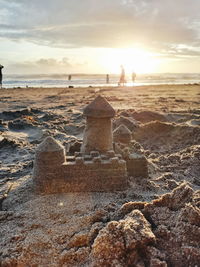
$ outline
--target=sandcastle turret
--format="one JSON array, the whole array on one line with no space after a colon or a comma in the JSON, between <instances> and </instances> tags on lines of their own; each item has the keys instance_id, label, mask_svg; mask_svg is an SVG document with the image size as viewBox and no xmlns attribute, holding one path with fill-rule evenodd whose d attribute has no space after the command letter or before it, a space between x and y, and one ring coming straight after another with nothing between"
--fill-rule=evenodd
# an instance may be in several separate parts
<instances>
[{"instance_id":1,"label":"sandcastle turret","mask_svg":"<svg viewBox=\"0 0 200 267\"><path fill-rule=\"evenodd\" d=\"M99 96L95 98L93 102L92 102L85 108L83 113L86 118L86 125L84 133L83 143L81 148L81 152L85 153L89 153L92 151L98 151L101 153L105 153L106 151L113 150L113 145L112 124L112 120L111 120L115 115L115 111L105 98L101 96Z\"/></svg>"},{"instance_id":2,"label":"sandcastle turret","mask_svg":"<svg viewBox=\"0 0 200 267\"><path fill-rule=\"evenodd\" d=\"M120 126L116 128L113 132L113 137L115 142L119 142L127 144L129 144L132 138L132 135L130 130L123 124L120 125Z\"/></svg>"},{"instance_id":3,"label":"sandcastle turret","mask_svg":"<svg viewBox=\"0 0 200 267\"><path fill-rule=\"evenodd\" d=\"M50 178L52 171L50 170L55 170L56 168L60 168L60 167L65 161L65 154L64 147L52 137L47 137L36 149L34 165L34 173L33 173L35 185L39 187L40 187L40 184L44 182L44 178L46 183L46 179L47 175Z\"/></svg>"}]
</instances>

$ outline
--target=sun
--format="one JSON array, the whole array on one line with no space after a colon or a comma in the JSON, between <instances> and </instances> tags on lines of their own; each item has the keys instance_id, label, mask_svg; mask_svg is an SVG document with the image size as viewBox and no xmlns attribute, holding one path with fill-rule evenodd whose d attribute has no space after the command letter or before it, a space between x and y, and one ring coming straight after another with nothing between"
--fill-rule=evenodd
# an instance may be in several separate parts
<instances>
[{"instance_id":1,"label":"sun","mask_svg":"<svg viewBox=\"0 0 200 267\"><path fill-rule=\"evenodd\" d=\"M105 69L110 73L119 73L120 71L120 65L123 65L124 69L125 69L126 73L130 73L134 72L139 73L151 73L155 71L158 65L158 61L154 55L142 49L136 48L118 49L113 49L115 48L108 50L103 59L103 64Z\"/></svg>"}]
</instances>

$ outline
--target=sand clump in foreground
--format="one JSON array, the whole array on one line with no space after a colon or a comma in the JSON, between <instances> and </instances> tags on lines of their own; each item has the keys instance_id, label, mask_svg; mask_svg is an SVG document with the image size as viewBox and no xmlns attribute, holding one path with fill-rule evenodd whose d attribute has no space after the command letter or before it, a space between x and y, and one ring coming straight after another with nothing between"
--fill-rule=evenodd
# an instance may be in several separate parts
<instances>
[{"instance_id":1,"label":"sand clump in foreground","mask_svg":"<svg viewBox=\"0 0 200 267\"><path fill-rule=\"evenodd\" d=\"M38 197L18 206L12 211L2 211L0 214L2 239L1 240L1 256L2 266L169 266L197 266L200 259L199 243L200 233L200 219L199 204L200 194L196 193L187 183L183 183L170 193L163 195L159 198L150 202L130 202L120 205L120 194L95 193L87 194L68 194Z\"/></svg>"},{"instance_id":2,"label":"sand clump in foreground","mask_svg":"<svg viewBox=\"0 0 200 267\"><path fill-rule=\"evenodd\" d=\"M198 266L200 259L199 241L200 237L200 163L200 90L199 86L188 85L178 86L156 86L128 88L101 88L100 91L114 107L118 114L113 124L116 129L121 122L128 128L134 139L129 148L134 152L139 151L147 157L149 168L149 178L137 179L129 177L129 189L123 192L105 193L74 193L51 195L39 195L34 193L32 185L32 174L33 160L36 146L47 136L52 136L64 145L69 154L79 151L81 147L85 122L82 113L83 107L94 99L96 90L91 88L87 89L51 89L1 90L0 123L0 208L0 266L7 266L189 266Z\"/></svg>"}]
</instances>

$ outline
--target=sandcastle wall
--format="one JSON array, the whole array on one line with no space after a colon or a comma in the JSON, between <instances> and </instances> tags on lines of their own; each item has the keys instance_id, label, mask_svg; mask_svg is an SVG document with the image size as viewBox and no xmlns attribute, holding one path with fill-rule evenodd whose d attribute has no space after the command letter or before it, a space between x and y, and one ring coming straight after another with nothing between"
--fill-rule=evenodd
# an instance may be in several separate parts
<instances>
[{"instance_id":1,"label":"sandcastle wall","mask_svg":"<svg viewBox=\"0 0 200 267\"><path fill-rule=\"evenodd\" d=\"M123 190L127 189L127 179L126 162L116 156L108 158L102 155L97 156L87 155L86 157L80 156L70 157L70 161L66 161L65 163L56 165L40 164L36 162L37 170L34 176L34 184L37 191L43 193L73 192L103 192Z\"/></svg>"}]
</instances>

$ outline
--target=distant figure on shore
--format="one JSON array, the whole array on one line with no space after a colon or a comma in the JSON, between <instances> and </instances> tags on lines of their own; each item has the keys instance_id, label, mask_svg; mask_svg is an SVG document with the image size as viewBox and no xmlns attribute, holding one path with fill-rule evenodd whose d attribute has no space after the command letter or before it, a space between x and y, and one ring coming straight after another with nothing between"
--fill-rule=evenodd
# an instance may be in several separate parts
<instances>
[{"instance_id":1,"label":"distant figure on shore","mask_svg":"<svg viewBox=\"0 0 200 267\"><path fill-rule=\"evenodd\" d=\"M109 81L109 74L106 74L106 82L108 85Z\"/></svg>"},{"instance_id":2,"label":"distant figure on shore","mask_svg":"<svg viewBox=\"0 0 200 267\"><path fill-rule=\"evenodd\" d=\"M132 81L134 84L136 77L136 73L134 72L132 72Z\"/></svg>"},{"instance_id":3,"label":"distant figure on shore","mask_svg":"<svg viewBox=\"0 0 200 267\"><path fill-rule=\"evenodd\" d=\"M68 75L68 81L71 81L72 77L72 75Z\"/></svg>"},{"instance_id":4,"label":"distant figure on shore","mask_svg":"<svg viewBox=\"0 0 200 267\"><path fill-rule=\"evenodd\" d=\"M0 65L0 86L2 89L2 79L3 81L2 69L5 67L1 65Z\"/></svg>"},{"instance_id":5,"label":"distant figure on shore","mask_svg":"<svg viewBox=\"0 0 200 267\"><path fill-rule=\"evenodd\" d=\"M126 82L125 75L125 71L123 66L121 64L121 72L120 79L118 85L120 85L124 86Z\"/></svg>"}]
</instances>

